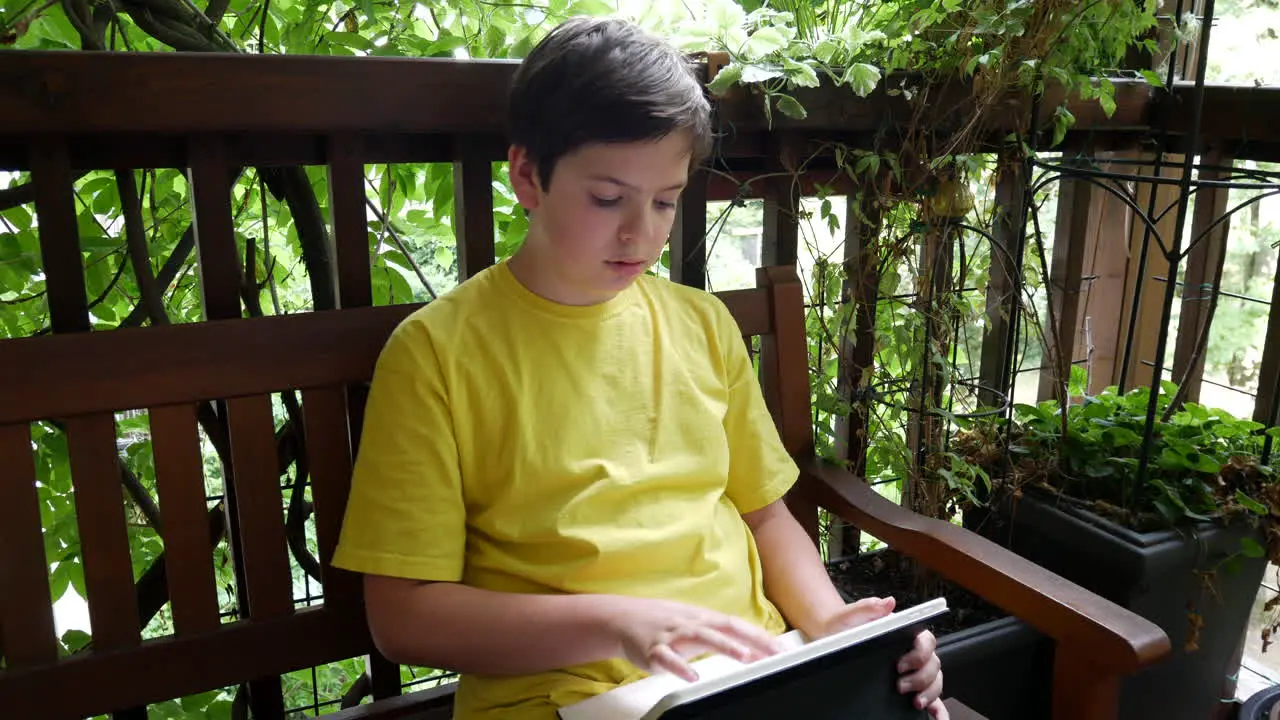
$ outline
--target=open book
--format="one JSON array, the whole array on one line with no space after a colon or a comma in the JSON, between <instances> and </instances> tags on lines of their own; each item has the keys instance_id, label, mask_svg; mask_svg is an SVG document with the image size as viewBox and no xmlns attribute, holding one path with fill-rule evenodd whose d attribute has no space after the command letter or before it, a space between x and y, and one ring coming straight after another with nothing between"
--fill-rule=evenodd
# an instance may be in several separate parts
<instances>
[{"instance_id":1,"label":"open book","mask_svg":"<svg viewBox=\"0 0 1280 720\"><path fill-rule=\"evenodd\" d=\"M674 720L681 718L803 717L807 719L828 718L872 718L876 720L912 720L928 716L911 705L911 696L898 693L896 662L911 649L916 634L931 620L947 612L946 598L939 598L826 637L810 641L797 630L779 636L786 650L769 657L745 664L726 656L714 654L692 663L700 679L691 683L668 673L659 673L558 710L561 720Z\"/></svg>"}]
</instances>

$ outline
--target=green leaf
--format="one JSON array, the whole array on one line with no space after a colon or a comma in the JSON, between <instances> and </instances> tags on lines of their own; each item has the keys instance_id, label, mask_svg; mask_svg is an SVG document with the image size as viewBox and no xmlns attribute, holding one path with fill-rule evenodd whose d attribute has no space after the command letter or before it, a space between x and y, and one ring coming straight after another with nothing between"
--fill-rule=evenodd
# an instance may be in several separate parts
<instances>
[{"instance_id":1,"label":"green leaf","mask_svg":"<svg viewBox=\"0 0 1280 720\"><path fill-rule=\"evenodd\" d=\"M1252 537L1245 536L1241 538L1241 544L1242 552L1246 557L1255 558L1260 558L1266 555L1265 548Z\"/></svg>"},{"instance_id":2,"label":"green leaf","mask_svg":"<svg viewBox=\"0 0 1280 720\"><path fill-rule=\"evenodd\" d=\"M70 629L63 633L61 640L64 646L67 647L68 651L74 653L85 647L92 639L90 635L78 629Z\"/></svg>"},{"instance_id":3,"label":"green leaf","mask_svg":"<svg viewBox=\"0 0 1280 720\"><path fill-rule=\"evenodd\" d=\"M777 29L773 27L761 27L751 34L742 49L742 54L754 58L760 58L781 50L787 46L787 38Z\"/></svg>"},{"instance_id":4,"label":"green leaf","mask_svg":"<svg viewBox=\"0 0 1280 720\"><path fill-rule=\"evenodd\" d=\"M857 95L864 98L873 91L881 78L880 70L874 66L863 63L857 63L849 67L842 81L850 86Z\"/></svg>"},{"instance_id":5,"label":"green leaf","mask_svg":"<svg viewBox=\"0 0 1280 720\"><path fill-rule=\"evenodd\" d=\"M4 217L8 222L14 225L17 230L26 230L30 228L32 216L26 209L21 206L16 206L0 213L0 217Z\"/></svg>"},{"instance_id":6,"label":"green leaf","mask_svg":"<svg viewBox=\"0 0 1280 720\"><path fill-rule=\"evenodd\" d=\"M708 89L717 96L722 95L732 86L737 83L742 79L744 68L741 64L734 62L723 67L708 85Z\"/></svg>"},{"instance_id":7,"label":"green leaf","mask_svg":"<svg viewBox=\"0 0 1280 720\"><path fill-rule=\"evenodd\" d=\"M863 30L850 22L845 28L842 34L844 40L847 47L850 51L855 51L870 42L886 39L886 35L880 31L874 31L868 32Z\"/></svg>"},{"instance_id":8,"label":"green leaf","mask_svg":"<svg viewBox=\"0 0 1280 720\"><path fill-rule=\"evenodd\" d=\"M805 63L795 61L789 58L784 58L783 65L788 80L800 87L818 87L820 83L817 74L811 66Z\"/></svg>"},{"instance_id":9,"label":"green leaf","mask_svg":"<svg viewBox=\"0 0 1280 720\"><path fill-rule=\"evenodd\" d=\"M843 49L841 44L836 40L832 38L827 38L818 43L813 52L816 59L823 63L830 63L833 57Z\"/></svg>"},{"instance_id":10,"label":"green leaf","mask_svg":"<svg viewBox=\"0 0 1280 720\"><path fill-rule=\"evenodd\" d=\"M873 176L878 172L880 163L880 156L874 153L868 153L859 159L855 167L855 173L860 175Z\"/></svg>"},{"instance_id":11,"label":"green leaf","mask_svg":"<svg viewBox=\"0 0 1280 720\"><path fill-rule=\"evenodd\" d=\"M1237 489L1235 497L1238 503L1258 515L1267 515L1268 511L1267 507L1261 503L1245 494L1242 490Z\"/></svg>"},{"instance_id":12,"label":"green leaf","mask_svg":"<svg viewBox=\"0 0 1280 720\"><path fill-rule=\"evenodd\" d=\"M758 64L752 63L744 66L742 71L741 82L746 83L759 83L783 76L781 68L779 66L771 64Z\"/></svg>"},{"instance_id":13,"label":"green leaf","mask_svg":"<svg viewBox=\"0 0 1280 720\"><path fill-rule=\"evenodd\" d=\"M807 112L799 102L789 95L780 94L776 96L778 109L787 116L796 119L803 119L807 116Z\"/></svg>"},{"instance_id":14,"label":"green leaf","mask_svg":"<svg viewBox=\"0 0 1280 720\"><path fill-rule=\"evenodd\" d=\"M1115 91L1114 86L1110 81L1104 78L1101 82L1101 87L1099 97L1099 102L1104 112L1108 118L1112 117L1116 109L1116 102L1114 96Z\"/></svg>"},{"instance_id":15,"label":"green leaf","mask_svg":"<svg viewBox=\"0 0 1280 720\"><path fill-rule=\"evenodd\" d=\"M70 576L65 567L67 563L63 562L59 562L54 566L50 575L51 601L56 602L61 599L70 585Z\"/></svg>"},{"instance_id":16,"label":"green leaf","mask_svg":"<svg viewBox=\"0 0 1280 720\"><path fill-rule=\"evenodd\" d=\"M708 22L719 32L716 34L723 34L732 29L740 29L746 18L746 11L737 3L732 0L711 0L706 3Z\"/></svg>"},{"instance_id":17,"label":"green leaf","mask_svg":"<svg viewBox=\"0 0 1280 720\"><path fill-rule=\"evenodd\" d=\"M1164 87L1164 79L1159 74L1152 70L1147 69L1140 71L1144 79L1151 85L1158 88Z\"/></svg>"},{"instance_id":18,"label":"green leaf","mask_svg":"<svg viewBox=\"0 0 1280 720\"><path fill-rule=\"evenodd\" d=\"M221 692L216 690L201 694L185 697L179 701L183 709L189 712L202 712L212 703L218 698Z\"/></svg>"},{"instance_id":19,"label":"green leaf","mask_svg":"<svg viewBox=\"0 0 1280 720\"><path fill-rule=\"evenodd\" d=\"M440 37L428 46L424 54L429 57L454 57L454 51L466 45L466 39L465 37L442 33Z\"/></svg>"},{"instance_id":20,"label":"green leaf","mask_svg":"<svg viewBox=\"0 0 1280 720\"><path fill-rule=\"evenodd\" d=\"M454 256L453 250L449 247L442 244L436 248L434 255L434 259L437 265L446 270L452 267Z\"/></svg>"}]
</instances>

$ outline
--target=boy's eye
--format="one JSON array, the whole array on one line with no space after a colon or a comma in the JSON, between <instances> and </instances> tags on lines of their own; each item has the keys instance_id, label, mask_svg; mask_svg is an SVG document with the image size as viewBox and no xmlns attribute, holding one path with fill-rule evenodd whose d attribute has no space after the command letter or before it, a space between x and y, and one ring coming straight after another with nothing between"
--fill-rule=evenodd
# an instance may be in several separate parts
<instances>
[{"instance_id":1,"label":"boy's eye","mask_svg":"<svg viewBox=\"0 0 1280 720\"><path fill-rule=\"evenodd\" d=\"M592 195L592 200L594 204L600 207L611 207L615 206L620 202L621 198L617 197L608 198Z\"/></svg>"}]
</instances>

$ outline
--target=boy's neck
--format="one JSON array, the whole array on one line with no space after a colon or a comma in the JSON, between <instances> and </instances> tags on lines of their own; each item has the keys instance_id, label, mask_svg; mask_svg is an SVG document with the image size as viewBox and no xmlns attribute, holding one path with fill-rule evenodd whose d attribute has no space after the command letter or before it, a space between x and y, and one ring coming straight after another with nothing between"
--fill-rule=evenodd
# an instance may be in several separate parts
<instances>
[{"instance_id":1,"label":"boy's neck","mask_svg":"<svg viewBox=\"0 0 1280 720\"><path fill-rule=\"evenodd\" d=\"M575 291L559 278L550 259L537 252L535 244L530 243L526 241L508 261L507 264L514 277L530 292L551 302L569 306L588 306L606 303L617 297L618 293L602 293L590 296Z\"/></svg>"}]
</instances>

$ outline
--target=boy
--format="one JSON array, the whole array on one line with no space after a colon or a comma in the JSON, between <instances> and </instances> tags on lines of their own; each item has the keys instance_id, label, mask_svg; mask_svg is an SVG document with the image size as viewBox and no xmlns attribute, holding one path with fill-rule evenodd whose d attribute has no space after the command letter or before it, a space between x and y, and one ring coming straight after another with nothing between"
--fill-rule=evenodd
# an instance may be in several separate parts
<instances>
[{"instance_id":1,"label":"boy","mask_svg":"<svg viewBox=\"0 0 1280 720\"><path fill-rule=\"evenodd\" d=\"M363 573L370 630L381 652L397 662L459 671L455 718L553 719L558 708L659 670L694 679L688 659L713 650L749 660L775 652L774 637L790 624L815 637L889 613L894 601L873 598L846 606L829 579L811 542L780 500L798 473L779 440L733 319L715 296L643 274L661 255L689 169L708 152L709 107L701 86L677 52L621 20L579 18L560 25L524 60L511 88L509 165L512 184L531 221L520 251L413 314L396 329L379 358L370 393L349 506L333 564ZM941 718L941 676L932 635L924 632L899 666L902 689Z\"/></svg>"}]
</instances>

